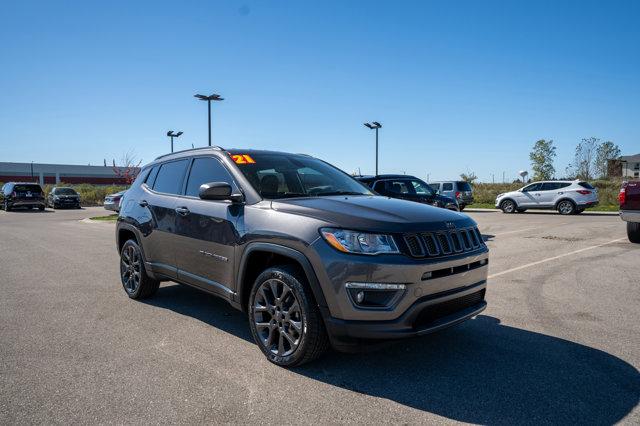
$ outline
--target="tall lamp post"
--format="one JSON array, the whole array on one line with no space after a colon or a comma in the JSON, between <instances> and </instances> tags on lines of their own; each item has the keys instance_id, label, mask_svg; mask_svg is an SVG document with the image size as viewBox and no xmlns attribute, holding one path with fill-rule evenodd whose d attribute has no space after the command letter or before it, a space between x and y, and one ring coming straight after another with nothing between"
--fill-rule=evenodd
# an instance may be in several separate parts
<instances>
[{"instance_id":1,"label":"tall lamp post","mask_svg":"<svg viewBox=\"0 0 640 426\"><path fill-rule=\"evenodd\" d=\"M171 151L173 154L174 150L174 140L173 142L174 137L176 138L182 135L184 133L181 131L174 133L174 131L168 131L167 134L168 137L170 137L171 143Z\"/></svg>"},{"instance_id":2,"label":"tall lamp post","mask_svg":"<svg viewBox=\"0 0 640 426\"><path fill-rule=\"evenodd\" d=\"M207 101L208 105L208 145L211 146L211 101L220 101L225 100L221 96L217 94L213 94L208 96L199 94L196 94L195 97L203 101Z\"/></svg>"},{"instance_id":3,"label":"tall lamp post","mask_svg":"<svg viewBox=\"0 0 640 426\"><path fill-rule=\"evenodd\" d=\"M375 135L376 147L375 151L376 155L375 170L376 177L378 174L378 129L382 127L382 125L378 122L374 121L370 123L364 123L364 126L369 127L367 128L374 130L375 128Z\"/></svg>"}]
</instances>

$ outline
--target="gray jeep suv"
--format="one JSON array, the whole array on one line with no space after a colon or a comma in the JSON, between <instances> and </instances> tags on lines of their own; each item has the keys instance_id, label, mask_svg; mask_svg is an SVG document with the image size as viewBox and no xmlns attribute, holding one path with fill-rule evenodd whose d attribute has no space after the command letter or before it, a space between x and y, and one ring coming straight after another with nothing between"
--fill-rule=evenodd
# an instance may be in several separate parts
<instances>
[{"instance_id":1,"label":"gray jeep suv","mask_svg":"<svg viewBox=\"0 0 640 426\"><path fill-rule=\"evenodd\" d=\"M339 350L351 351L387 340L427 334L476 316L485 308L488 250L474 221L466 215L418 203L374 195L366 186L324 161L305 155L253 150L227 150L216 147L183 151L163 156L145 166L121 202L116 231L122 286L133 300L152 296L158 289L160 281L176 281L219 296L246 313L255 342L271 362L284 366L298 365L318 357L330 345Z\"/></svg>"}]
</instances>

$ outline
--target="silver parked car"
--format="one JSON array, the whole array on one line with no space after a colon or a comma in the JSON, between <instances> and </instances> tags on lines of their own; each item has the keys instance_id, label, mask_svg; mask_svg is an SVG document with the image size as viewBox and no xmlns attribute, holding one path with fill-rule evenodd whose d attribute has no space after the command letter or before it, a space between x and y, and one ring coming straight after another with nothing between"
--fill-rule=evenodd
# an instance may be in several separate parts
<instances>
[{"instance_id":1,"label":"silver parked car","mask_svg":"<svg viewBox=\"0 0 640 426\"><path fill-rule=\"evenodd\" d=\"M566 215L582 213L586 208L598 205L598 197L597 190L587 182L576 180L574 181L545 181L532 183L516 191L499 194L496 199L495 207L500 209L505 213L523 212L529 209L545 209L556 210L561 214Z\"/></svg>"},{"instance_id":2,"label":"silver parked car","mask_svg":"<svg viewBox=\"0 0 640 426\"><path fill-rule=\"evenodd\" d=\"M105 209L114 211L119 212L120 208L120 202L122 197L126 191L122 191L112 194L106 196L104 200L103 205Z\"/></svg>"}]
</instances>

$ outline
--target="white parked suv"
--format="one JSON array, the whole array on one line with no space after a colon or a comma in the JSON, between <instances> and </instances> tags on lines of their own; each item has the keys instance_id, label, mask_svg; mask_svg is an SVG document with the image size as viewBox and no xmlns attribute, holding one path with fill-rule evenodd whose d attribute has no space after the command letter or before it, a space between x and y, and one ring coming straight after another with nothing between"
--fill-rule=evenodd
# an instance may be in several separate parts
<instances>
[{"instance_id":1,"label":"white parked suv","mask_svg":"<svg viewBox=\"0 0 640 426\"><path fill-rule=\"evenodd\" d=\"M500 194L496 197L495 207L500 209L505 213L523 212L529 209L553 209L564 215L577 214L583 212L586 208L598 205L598 197L597 190L587 182L577 180L573 181L545 181L532 183L516 191Z\"/></svg>"}]
</instances>

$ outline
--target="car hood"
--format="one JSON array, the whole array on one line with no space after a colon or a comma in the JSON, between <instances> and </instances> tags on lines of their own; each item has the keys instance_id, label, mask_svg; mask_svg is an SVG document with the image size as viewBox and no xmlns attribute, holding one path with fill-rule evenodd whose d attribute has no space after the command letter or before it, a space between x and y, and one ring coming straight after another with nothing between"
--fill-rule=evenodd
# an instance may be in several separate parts
<instances>
[{"instance_id":1,"label":"car hood","mask_svg":"<svg viewBox=\"0 0 640 426\"><path fill-rule=\"evenodd\" d=\"M466 215L452 211L410 201L378 196L329 196L275 200L271 202L274 210L310 217L326 222L337 227L364 230L391 232L412 232L445 229L452 227L462 227L475 226L475 222Z\"/></svg>"}]
</instances>

